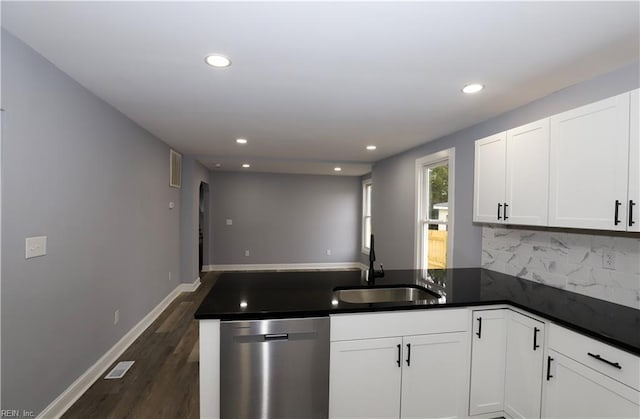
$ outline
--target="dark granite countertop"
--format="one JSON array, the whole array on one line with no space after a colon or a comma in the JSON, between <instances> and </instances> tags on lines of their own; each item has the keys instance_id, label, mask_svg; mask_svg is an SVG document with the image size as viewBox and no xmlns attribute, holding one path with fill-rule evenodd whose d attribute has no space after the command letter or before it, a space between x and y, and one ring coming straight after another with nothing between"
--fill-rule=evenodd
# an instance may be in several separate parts
<instances>
[{"instance_id":1,"label":"dark granite countertop","mask_svg":"<svg viewBox=\"0 0 640 419\"><path fill-rule=\"evenodd\" d=\"M640 356L640 310L615 304L511 276L479 268L441 270L402 270L386 271L385 277L377 279L374 286L391 286L403 284L411 284L430 289L441 295L440 299L401 303L354 304L335 300L333 294L334 288L343 288L367 286L362 271L282 272L239 272L222 274L195 314L196 319L242 320L278 318L324 316L329 314L457 307L473 307L486 305L505 304L517 307L571 329Z\"/></svg>"}]
</instances>

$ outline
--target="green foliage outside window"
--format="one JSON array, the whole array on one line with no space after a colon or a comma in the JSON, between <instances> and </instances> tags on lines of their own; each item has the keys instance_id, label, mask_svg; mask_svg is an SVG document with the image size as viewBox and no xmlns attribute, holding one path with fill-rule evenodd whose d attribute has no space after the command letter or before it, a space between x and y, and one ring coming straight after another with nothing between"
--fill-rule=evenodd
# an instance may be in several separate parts
<instances>
[{"instance_id":1,"label":"green foliage outside window","mask_svg":"<svg viewBox=\"0 0 640 419\"><path fill-rule=\"evenodd\" d=\"M438 210L433 208L435 204L448 203L448 166L444 165L429 169L429 189L430 195L429 199L430 215L430 219L438 219Z\"/></svg>"}]
</instances>

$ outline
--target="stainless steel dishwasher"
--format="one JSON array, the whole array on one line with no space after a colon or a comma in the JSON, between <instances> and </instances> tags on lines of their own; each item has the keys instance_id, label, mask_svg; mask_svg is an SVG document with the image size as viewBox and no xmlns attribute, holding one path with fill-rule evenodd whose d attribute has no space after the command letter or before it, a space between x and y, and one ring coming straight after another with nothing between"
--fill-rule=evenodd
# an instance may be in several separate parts
<instances>
[{"instance_id":1,"label":"stainless steel dishwasher","mask_svg":"<svg viewBox=\"0 0 640 419\"><path fill-rule=\"evenodd\" d=\"M329 379L330 323L328 317L310 318L244 321L225 321L221 322L220 365L220 407L221 419L239 419L328 418Z\"/></svg>"}]
</instances>

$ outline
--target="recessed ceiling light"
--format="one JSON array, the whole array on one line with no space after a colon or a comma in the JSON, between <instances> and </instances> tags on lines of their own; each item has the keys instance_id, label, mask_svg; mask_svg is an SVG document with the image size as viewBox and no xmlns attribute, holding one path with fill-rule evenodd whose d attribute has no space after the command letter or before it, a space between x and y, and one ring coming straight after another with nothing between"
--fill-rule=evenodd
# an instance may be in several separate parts
<instances>
[{"instance_id":1,"label":"recessed ceiling light","mask_svg":"<svg viewBox=\"0 0 640 419\"><path fill-rule=\"evenodd\" d=\"M334 167L334 171L339 172L343 169L340 167Z\"/></svg>"},{"instance_id":2,"label":"recessed ceiling light","mask_svg":"<svg viewBox=\"0 0 640 419\"><path fill-rule=\"evenodd\" d=\"M240 138L236 139L236 141L238 144L246 144L247 142L247 140L243 138Z\"/></svg>"},{"instance_id":3,"label":"recessed ceiling light","mask_svg":"<svg viewBox=\"0 0 640 419\"><path fill-rule=\"evenodd\" d=\"M481 84L475 83L471 84L468 84L463 87L462 92L469 94L476 93L482 90L485 87Z\"/></svg>"},{"instance_id":4,"label":"recessed ceiling light","mask_svg":"<svg viewBox=\"0 0 640 419\"><path fill-rule=\"evenodd\" d=\"M245 168L249 168L252 166L250 165L251 164L246 163L242 164L242 167Z\"/></svg>"},{"instance_id":5,"label":"recessed ceiling light","mask_svg":"<svg viewBox=\"0 0 640 419\"><path fill-rule=\"evenodd\" d=\"M378 148L374 145L369 145L365 147L367 148L365 149L370 150L375 150Z\"/></svg>"},{"instance_id":6,"label":"recessed ceiling light","mask_svg":"<svg viewBox=\"0 0 640 419\"><path fill-rule=\"evenodd\" d=\"M231 66L231 61L226 57L222 55L216 54L212 54L205 57L205 62L211 66L218 68L222 68Z\"/></svg>"}]
</instances>

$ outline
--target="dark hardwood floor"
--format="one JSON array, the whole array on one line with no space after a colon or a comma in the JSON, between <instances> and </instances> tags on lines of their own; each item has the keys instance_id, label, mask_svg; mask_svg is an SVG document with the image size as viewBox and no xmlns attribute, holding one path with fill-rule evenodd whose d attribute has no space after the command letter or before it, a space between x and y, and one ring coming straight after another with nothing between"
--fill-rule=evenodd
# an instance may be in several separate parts
<instances>
[{"instance_id":1,"label":"dark hardwood floor","mask_svg":"<svg viewBox=\"0 0 640 419\"><path fill-rule=\"evenodd\" d=\"M123 378L112 380L98 379L85 393L64 415L64 419L113 418L199 418L199 390L198 321L193 318L195 311L216 281L219 274L211 272L201 275L201 286L194 293L182 293L169 306L118 359L116 363L122 360L132 360L136 362Z\"/></svg>"}]
</instances>

